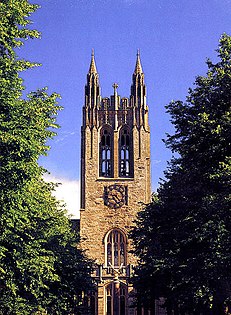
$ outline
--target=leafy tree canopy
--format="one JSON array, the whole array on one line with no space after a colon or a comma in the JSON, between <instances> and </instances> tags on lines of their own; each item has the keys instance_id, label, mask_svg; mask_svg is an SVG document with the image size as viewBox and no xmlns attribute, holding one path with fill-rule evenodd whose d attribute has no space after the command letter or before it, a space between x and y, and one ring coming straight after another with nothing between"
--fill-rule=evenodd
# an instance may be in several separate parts
<instances>
[{"instance_id":1,"label":"leafy tree canopy","mask_svg":"<svg viewBox=\"0 0 231 315\"><path fill-rule=\"evenodd\" d=\"M59 127L56 123L57 112L62 108L57 104L58 93L48 95L46 88L30 93L26 99L22 98L23 81L20 77L20 72L38 65L17 57L16 49L21 46L30 38L38 38L40 35L38 31L31 29L30 15L39 7L31 4L26 0L2 0L0 4L0 166L0 299L0 314L33 314L37 312L51 314L68 314L74 311L77 306L79 294L90 286L89 265L81 251L76 246L80 236L70 229L70 223L65 211L59 204L52 195L55 185L51 183L46 183L43 179L44 169L38 165L37 160L41 154L47 154L49 148L46 144L47 140L55 135L54 128Z\"/></svg>"},{"instance_id":2,"label":"leafy tree canopy","mask_svg":"<svg viewBox=\"0 0 231 315\"><path fill-rule=\"evenodd\" d=\"M166 305L183 315L187 312L195 314L224 314L224 304L229 305L231 297L231 224L230 189L231 161L230 155L231 149L230 109L231 103L231 37L223 33L219 42L217 63L207 60L208 71L205 77L197 76L194 89L190 89L186 101L173 101L166 107L175 128L175 134L167 136L166 144L172 151L174 155L165 173L166 179L160 185L157 196L152 201L139 215L137 225L132 234L136 247L135 252L140 259L140 263L135 280L138 290L143 293L140 297L151 303L153 299L162 296L166 296Z\"/></svg>"}]
</instances>

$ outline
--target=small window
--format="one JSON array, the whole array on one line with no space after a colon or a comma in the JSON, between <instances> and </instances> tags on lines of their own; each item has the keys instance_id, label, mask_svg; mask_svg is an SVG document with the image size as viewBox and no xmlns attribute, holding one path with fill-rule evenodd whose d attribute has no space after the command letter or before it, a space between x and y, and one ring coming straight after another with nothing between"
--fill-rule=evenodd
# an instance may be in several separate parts
<instances>
[{"instance_id":1,"label":"small window","mask_svg":"<svg viewBox=\"0 0 231 315\"><path fill-rule=\"evenodd\" d=\"M113 176L112 171L112 136L108 129L104 129L101 136L100 147L100 176L107 177L111 177Z\"/></svg>"},{"instance_id":2,"label":"small window","mask_svg":"<svg viewBox=\"0 0 231 315\"><path fill-rule=\"evenodd\" d=\"M132 175L132 168L131 145L131 138L127 129L123 129L125 130L122 130L120 135L119 152L119 169L120 177L131 177Z\"/></svg>"},{"instance_id":3,"label":"small window","mask_svg":"<svg viewBox=\"0 0 231 315\"><path fill-rule=\"evenodd\" d=\"M107 300L106 311L106 315L112 315L113 313L113 303L112 284L111 284L107 286L106 290Z\"/></svg>"}]
</instances>

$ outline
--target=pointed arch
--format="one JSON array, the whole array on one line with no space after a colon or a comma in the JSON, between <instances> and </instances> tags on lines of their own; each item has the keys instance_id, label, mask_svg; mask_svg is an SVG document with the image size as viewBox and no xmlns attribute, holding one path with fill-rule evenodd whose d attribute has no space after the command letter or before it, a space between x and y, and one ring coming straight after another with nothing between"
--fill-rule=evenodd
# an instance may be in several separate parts
<instances>
[{"instance_id":1,"label":"pointed arch","mask_svg":"<svg viewBox=\"0 0 231 315\"><path fill-rule=\"evenodd\" d=\"M102 177L113 177L113 131L111 127L107 125L105 125L100 131L99 153L99 175Z\"/></svg>"},{"instance_id":2,"label":"pointed arch","mask_svg":"<svg viewBox=\"0 0 231 315\"><path fill-rule=\"evenodd\" d=\"M105 285L106 306L105 313L107 315L115 315L113 314L122 315L126 315L127 313L127 301L128 289L126 285L122 281L119 283L115 283L113 280Z\"/></svg>"},{"instance_id":3,"label":"pointed arch","mask_svg":"<svg viewBox=\"0 0 231 315\"><path fill-rule=\"evenodd\" d=\"M127 262L127 238L124 232L117 228L115 228L107 232L104 239L105 249L105 265L107 266L120 267L121 265L126 266Z\"/></svg>"},{"instance_id":4,"label":"pointed arch","mask_svg":"<svg viewBox=\"0 0 231 315\"><path fill-rule=\"evenodd\" d=\"M129 127L125 125L120 129L119 136L119 176L122 177L133 177L133 141L132 134Z\"/></svg>"}]
</instances>

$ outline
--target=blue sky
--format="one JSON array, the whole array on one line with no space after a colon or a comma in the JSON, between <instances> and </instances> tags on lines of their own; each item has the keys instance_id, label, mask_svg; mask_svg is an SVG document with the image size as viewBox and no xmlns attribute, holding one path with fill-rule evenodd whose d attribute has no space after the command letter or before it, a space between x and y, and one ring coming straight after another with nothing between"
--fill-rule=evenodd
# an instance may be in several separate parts
<instances>
[{"instance_id":1,"label":"blue sky","mask_svg":"<svg viewBox=\"0 0 231 315\"><path fill-rule=\"evenodd\" d=\"M101 92L104 97L111 95L113 91L112 84L116 81L119 85L118 93L122 96L129 96L132 75L135 65L137 49L140 49L142 65L145 75L147 90L151 131L152 187L153 192L158 186L159 177L163 177L163 172L166 167L166 161L170 159L171 154L162 141L166 133L173 131L167 115L164 106L174 99L185 100L188 88L192 87L197 75L204 75L206 71L205 61L207 57L216 62L216 50L220 35L224 32L231 34L231 0L74 0L38 0L37 2L41 7L31 18L33 22L33 27L42 32L41 40L29 40L20 51L20 55L29 60L42 63L42 67L27 71L23 76L27 92L46 86L49 88L49 92L59 92L62 97L60 104L65 108L59 115L58 122L61 126L55 139L50 142L51 148L48 157L40 158L40 163L51 172L50 178L63 183L57 192L58 196L66 202L68 210L76 216L79 208L80 146L80 135L82 108L84 101L84 87L89 66L91 53L91 49L94 48L97 68L100 76Z\"/></svg>"}]
</instances>

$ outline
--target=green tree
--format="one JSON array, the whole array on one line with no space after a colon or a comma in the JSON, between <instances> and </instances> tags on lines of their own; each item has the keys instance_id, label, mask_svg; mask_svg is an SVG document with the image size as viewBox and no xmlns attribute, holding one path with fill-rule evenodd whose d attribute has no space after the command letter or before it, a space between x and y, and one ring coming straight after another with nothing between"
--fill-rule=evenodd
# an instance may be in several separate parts
<instances>
[{"instance_id":1,"label":"green tree","mask_svg":"<svg viewBox=\"0 0 231 315\"><path fill-rule=\"evenodd\" d=\"M148 297L148 302L162 295L166 297L166 305L171 309L175 308L175 313L185 314L187 312L194 314L225 314L226 304L229 308L231 297L231 222L230 189L231 161L230 157L231 147L230 109L231 103L231 37L223 33L217 50L219 61L214 64L209 60L207 61L208 71L205 77L199 76L196 80L194 89L190 89L186 102L173 101L166 107L175 128L175 135L169 135L165 143L175 155L170 162L165 174L167 179L162 182L158 191L158 195L140 214L135 228L132 234L136 247L135 251L140 260L135 280L138 290Z\"/></svg>"},{"instance_id":2,"label":"green tree","mask_svg":"<svg viewBox=\"0 0 231 315\"><path fill-rule=\"evenodd\" d=\"M40 33L29 28L30 21L29 17L39 6L30 4L27 0L2 0L0 4L0 167L0 314L33 314L37 312L52 314L69 314L75 311L80 293L90 287L89 264L82 252L76 246L79 240L78 234L71 230L70 223L65 211L52 195L55 185L51 183L47 183L42 179L45 171L37 162L40 155L46 155L49 148L46 144L47 140L55 135L54 128L58 127L56 120L57 113L61 108L57 103L58 94L47 95L46 88L30 93L27 98L22 98L23 81L20 77L20 72L38 65L18 58L15 50L22 45L30 38L38 38Z\"/></svg>"}]
</instances>

